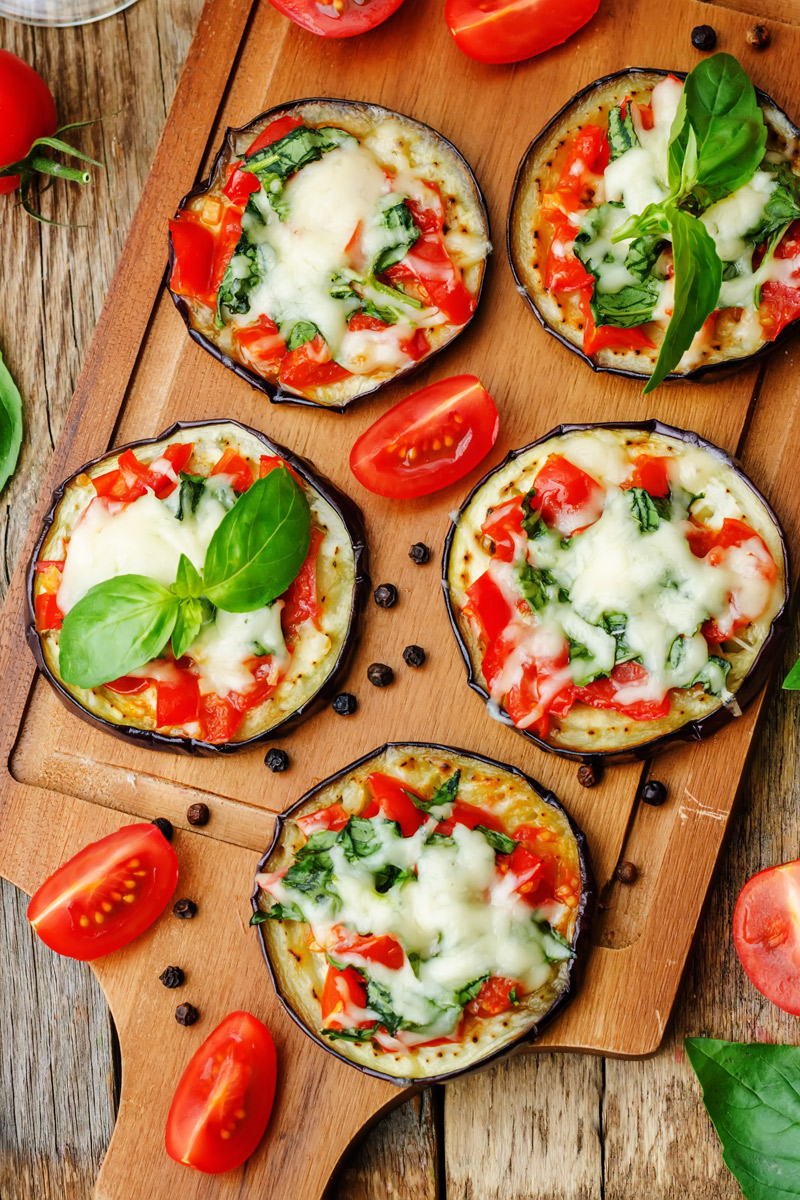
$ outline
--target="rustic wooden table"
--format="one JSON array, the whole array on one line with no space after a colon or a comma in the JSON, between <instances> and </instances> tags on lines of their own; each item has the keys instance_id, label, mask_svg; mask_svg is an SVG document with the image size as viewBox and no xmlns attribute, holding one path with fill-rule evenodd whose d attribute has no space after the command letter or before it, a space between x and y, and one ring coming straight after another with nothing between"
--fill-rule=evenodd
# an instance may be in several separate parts
<instances>
[{"instance_id":1,"label":"rustic wooden table","mask_svg":"<svg viewBox=\"0 0 800 1200\"><path fill-rule=\"evenodd\" d=\"M759 868L800 855L800 818L797 805L800 709L792 696L776 692L769 706L716 886L663 1048L650 1061L626 1062L573 1055L526 1056L408 1102L384 1119L343 1162L334 1193L338 1200L463 1200L667 1200L684 1193L691 1200L735 1200L740 1191L724 1167L681 1043L687 1033L748 1040L797 1041L794 1022L758 996L746 980L733 953L729 932L732 907L742 881ZM3 591L15 561L146 174L203 0L141 0L124 14L82 29L41 31L0 20L0 44L34 64L55 91L62 123L104 115L104 122L82 133L82 145L105 164L85 191L58 185L42 198L43 213L55 220L75 222L70 228L37 225L26 218L12 197L0 199L0 259L5 299L0 318L0 347L26 401L26 435L20 467L0 507ZM56 958L36 942L25 920L26 896L0 880L0 1200L86 1200L114 1123L120 1079L113 1029L99 988L87 967ZM767 18L800 23L799 0L762 0ZM796 635L786 649L784 667L799 653ZM727 7L747 10L746 0L728 0Z\"/></svg>"}]
</instances>

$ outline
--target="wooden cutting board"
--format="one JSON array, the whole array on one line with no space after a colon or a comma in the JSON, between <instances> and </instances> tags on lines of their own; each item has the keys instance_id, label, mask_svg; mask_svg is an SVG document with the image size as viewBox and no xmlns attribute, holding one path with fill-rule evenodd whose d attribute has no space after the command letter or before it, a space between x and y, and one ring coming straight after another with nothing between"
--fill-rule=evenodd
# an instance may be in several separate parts
<instances>
[{"instance_id":1,"label":"wooden cutting board","mask_svg":"<svg viewBox=\"0 0 800 1200\"><path fill-rule=\"evenodd\" d=\"M196 899L200 912L192 923L165 916L133 946L94 964L119 1030L123 1061L122 1098L117 1127L96 1188L103 1200L169 1195L176 1200L254 1195L275 1200L319 1200L342 1152L363 1127L407 1094L335 1060L302 1035L275 1000L248 917L254 864L270 838L274 815L313 784L387 739L433 740L473 749L519 766L553 788L588 834L603 902L583 992L538 1045L630 1057L654 1052L662 1037L729 819L758 717L759 702L708 744L671 750L653 764L613 768L591 792L578 787L575 766L544 754L489 717L467 683L442 602L438 562L449 515L483 469L560 422L654 418L695 429L737 455L783 520L795 562L800 556L800 490L795 485L800 409L795 398L800 342L720 384L666 386L646 400L634 382L595 375L541 330L515 291L504 250L506 211L515 168L531 138L557 108L590 79L632 64L689 70L699 58L688 42L691 27L713 17L721 48L737 54L755 81L796 118L800 115L800 30L772 21L773 45L763 54L746 47L747 12L682 0L662 0L655 20L652 0L604 0L599 16L566 46L517 67L491 68L464 59L445 31L439 2L411 0L381 30L353 41L323 42L290 25L264 0L208 0L33 523L29 552L53 486L83 461L121 442L154 435L174 421L230 416L248 422L311 459L366 509L374 583L395 582L401 601L391 612L369 605L360 651L347 686L360 697L359 712L346 720L327 710L287 740L292 770L273 777L257 751L221 761L184 759L128 746L91 729L65 711L35 673L24 640L24 554L0 620L0 670L6 689L0 780L0 872L29 892L66 857L127 821L163 815L173 820L181 873L178 894ZM192 344L163 289L167 218L210 160L226 125L240 125L273 104L314 94L373 100L438 127L468 157L487 196L496 247L480 311L472 328L419 377L419 385L463 370L478 373L502 412L501 439L488 460L471 479L431 498L399 505L367 495L348 474L347 455L354 438L407 388L398 387L340 414L273 406ZM169 1161L163 1149L163 1127L175 1085L190 1055L227 1012L246 1007L269 1025L278 1045L281 1084L267 1137L244 1169L222 1178L202 1177ZM668 785L669 801L661 810L635 804L636 789L646 773ZM397 683L378 692L365 681L366 665L377 658L396 667ZM163 989L156 977L168 963L184 967L187 982L180 994ZM421 671L406 670L399 656L412 641L425 646L430 660ZM202 831L188 828L185 809L203 798L213 815ZM179 999L196 1004L202 1020L185 1030L172 1019ZM634 860L641 875L633 888L612 882L620 858ZM431 565L415 567L406 552L419 539L436 548Z\"/></svg>"}]
</instances>

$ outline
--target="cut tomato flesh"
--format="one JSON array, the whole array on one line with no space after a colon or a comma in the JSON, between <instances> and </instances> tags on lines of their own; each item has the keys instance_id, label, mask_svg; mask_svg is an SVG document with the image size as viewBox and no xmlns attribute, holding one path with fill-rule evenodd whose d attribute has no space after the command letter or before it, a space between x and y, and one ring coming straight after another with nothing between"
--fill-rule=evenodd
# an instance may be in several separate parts
<instances>
[{"instance_id":1,"label":"cut tomato flesh","mask_svg":"<svg viewBox=\"0 0 800 1200\"><path fill-rule=\"evenodd\" d=\"M210 229L188 212L183 210L176 218L169 221L174 257L174 263L169 286L177 294L198 300L212 307L216 299L216 289L212 288L212 277L215 248L214 237Z\"/></svg>"},{"instance_id":2,"label":"cut tomato flesh","mask_svg":"<svg viewBox=\"0 0 800 1200\"><path fill-rule=\"evenodd\" d=\"M753 877L744 885L735 906L733 920L733 935L735 948L746 973L758 991L783 1010L800 1016L800 871L800 860L765 869Z\"/></svg>"},{"instance_id":3,"label":"cut tomato flesh","mask_svg":"<svg viewBox=\"0 0 800 1200\"><path fill-rule=\"evenodd\" d=\"M246 327L236 326L233 330L233 336L247 362L260 370L278 370L281 361L286 354L286 346L277 326L269 317L262 315L256 324Z\"/></svg>"},{"instance_id":4,"label":"cut tomato flesh","mask_svg":"<svg viewBox=\"0 0 800 1200\"><path fill-rule=\"evenodd\" d=\"M603 709L614 709L623 713L633 721L649 721L669 716L671 703L668 692L661 700L650 699L625 703L619 700L618 693L624 689L630 689L632 685L642 684L647 678L647 672L641 665L634 662L616 665L609 677L595 680L586 685L575 688L576 698L586 705Z\"/></svg>"},{"instance_id":5,"label":"cut tomato flesh","mask_svg":"<svg viewBox=\"0 0 800 1200\"><path fill-rule=\"evenodd\" d=\"M475 309L475 299L465 288L460 272L448 255L443 237L440 232L430 231L422 234L401 262L388 268L385 274L391 282L414 281L422 287L431 304L438 308L453 325L463 325L469 320Z\"/></svg>"},{"instance_id":6,"label":"cut tomato flesh","mask_svg":"<svg viewBox=\"0 0 800 1200\"><path fill-rule=\"evenodd\" d=\"M222 474L230 477L231 485L235 491L240 492L248 490L254 482L254 476L250 464L237 452L229 446L209 474L213 476Z\"/></svg>"},{"instance_id":7,"label":"cut tomato flesh","mask_svg":"<svg viewBox=\"0 0 800 1200\"><path fill-rule=\"evenodd\" d=\"M366 1008L366 987L360 974L352 967L347 967L341 970L329 964L321 998L321 1013L323 1027L334 1029L371 1027L375 1022L364 1020L359 1011Z\"/></svg>"},{"instance_id":8,"label":"cut tomato flesh","mask_svg":"<svg viewBox=\"0 0 800 1200\"><path fill-rule=\"evenodd\" d=\"M481 532L494 543L495 549L492 557L505 562L512 562L518 551L518 547L522 544L523 534L522 524L523 520L522 497L514 497L495 508L481 526Z\"/></svg>"},{"instance_id":9,"label":"cut tomato flesh","mask_svg":"<svg viewBox=\"0 0 800 1200\"><path fill-rule=\"evenodd\" d=\"M437 832L447 835L451 834L455 826L459 824L471 829L481 826L497 832L505 832L503 824L490 812L479 807L458 801L456 800L451 816L437 825Z\"/></svg>"},{"instance_id":10,"label":"cut tomato flesh","mask_svg":"<svg viewBox=\"0 0 800 1200\"><path fill-rule=\"evenodd\" d=\"M532 507L539 512L547 525L555 528L564 535L570 536L595 523L602 514L605 500L605 490L593 477L560 455L550 455L536 476L534 482L535 495L532 501Z\"/></svg>"},{"instance_id":11,"label":"cut tomato flesh","mask_svg":"<svg viewBox=\"0 0 800 1200\"><path fill-rule=\"evenodd\" d=\"M306 387L326 386L344 380L350 376L350 372L332 360L330 349L321 335L317 334L313 340L286 354L281 363L280 372L281 381L290 387L300 389Z\"/></svg>"},{"instance_id":12,"label":"cut tomato flesh","mask_svg":"<svg viewBox=\"0 0 800 1200\"><path fill-rule=\"evenodd\" d=\"M337 803L308 814L297 816L296 822L306 836L310 838L313 834L325 830L339 831L346 825L349 819L349 815L341 804Z\"/></svg>"},{"instance_id":13,"label":"cut tomato flesh","mask_svg":"<svg viewBox=\"0 0 800 1200\"><path fill-rule=\"evenodd\" d=\"M174 682L156 681L157 697L157 711L156 722L158 727L169 727L180 726L197 721L199 714L200 697L197 677L187 671L180 671L180 677Z\"/></svg>"},{"instance_id":14,"label":"cut tomato flesh","mask_svg":"<svg viewBox=\"0 0 800 1200\"><path fill-rule=\"evenodd\" d=\"M672 459L667 456L640 455L635 460L634 469L628 480L621 485L623 489L642 488L654 497L665 497L669 495L669 487L668 468Z\"/></svg>"},{"instance_id":15,"label":"cut tomato flesh","mask_svg":"<svg viewBox=\"0 0 800 1200\"><path fill-rule=\"evenodd\" d=\"M495 1016L507 1011L521 1000L524 988L515 980L499 976L491 976L482 985L480 990L474 1000L467 1005L468 1011L474 1015L485 1017Z\"/></svg>"},{"instance_id":16,"label":"cut tomato flesh","mask_svg":"<svg viewBox=\"0 0 800 1200\"><path fill-rule=\"evenodd\" d=\"M339 927L334 927L332 932L337 939L328 952L335 958L345 954L357 957L368 963L376 963L392 970L399 970L404 966L405 954L400 942L389 934L377 936L373 935L364 936Z\"/></svg>"},{"instance_id":17,"label":"cut tomato flesh","mask_svg":"<svg viewBox=\"0 0 800 1200\"><path fill-rule=\"evenodd\" d=\"M296 644L298 628L307 621L312 621L315 627L319 629L319 619L322 611L317 595L316 566L320 548L325 539L325 533L320 529L313 527L308 553L299 573L283 597L284 606L281 612L281 624L287 644Z\"/></svg>"},{"instance_id":18,"label":"cut tomato flesh","mask_svg":"<svg viewBox=\"0 0 800 1200\"><path fill-rule=\"evenodd\" d=\"M381 814L386 820L398 822L403 837L413 836L427 818L425 813L415 805L409 793L418 794L393 777L374 771L368 778L367 783L368 789L374 801L364 812L365 818Z\"/></svg>"},{"instance_id":19,"label":"cut tomato flesh","mask_svg":"<svg viewBox=\"0 0 800 1200\"><path fill-rule=\"evenodd\" d=\"M57 593L41 592L34 599L35 624L37 631L57 630L62 628L64 616L58 604Z\"/></svg>"}]
</instances>

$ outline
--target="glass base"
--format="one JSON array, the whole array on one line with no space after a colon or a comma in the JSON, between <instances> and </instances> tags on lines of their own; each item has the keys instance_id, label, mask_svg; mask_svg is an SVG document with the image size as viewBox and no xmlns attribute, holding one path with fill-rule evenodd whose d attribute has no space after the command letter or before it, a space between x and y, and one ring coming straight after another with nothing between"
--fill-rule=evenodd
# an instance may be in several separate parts
<instances>
[{"instance_id":1,"label":"glass base","mask_svg":"<svg viewBox=\"0 0 800 1200\"><path fill-rule=\"evenodd\" d=\"M136 0L0 0L0 16L31 25L46 27L68 27L89 23L114 15L133 4Z\"/></svg>"}]
</instances>

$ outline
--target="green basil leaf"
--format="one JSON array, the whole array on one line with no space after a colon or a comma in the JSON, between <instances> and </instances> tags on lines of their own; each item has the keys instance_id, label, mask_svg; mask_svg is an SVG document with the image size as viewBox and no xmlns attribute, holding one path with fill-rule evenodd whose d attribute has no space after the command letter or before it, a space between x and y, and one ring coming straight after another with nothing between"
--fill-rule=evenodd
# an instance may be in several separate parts
<instances>
[{"instance_id":1,"label":"green basil leaf","mask_svg":"<svg viewBox=\"0 0 800 1200\"><path fill-rule=\"evenodd\" d=\"M218 607L230 612L250 612L271 603L286 590L296 577L306 557L310 542L310 508L303 490L284 466L255 482L225 515L211 538L204 565L205 595Z\"/></svg>"},{"instance_id":2,"label":"green basil leaf","mask_svg":"<svg viewBox=\"0 0 800 1200\"><path fill-rule=\"evenodd\" d=\"M180 472L180 480L178 498L178 507L175 515L177 519L182 521L196 511L206 483L206 477Z\"/></svg>"},{"instance_id":3,"label":"green basil leaf","mask_svg":"<svg viewBox=\"0 0 800 1200\"><path fill-rule=\"evenodd\" d=\"M549 570L535 568L526 562L519 574L519 585L524 597L533 611L538 611L548 603L551 597L547 589L556 585L555 579Z\"/></svg>"},{"instance_id":4,"label":"green basil leaf","mask_svg":"<svg viewBox=\"0 0 800 1200\"><path fill-rule=\"evenodd\" d=\"M548 531L547 526L539 511L532 505L536 495L536 488L531 488L522 498L521 506L523 515L522 528L529 540L531 540L545 536Z\"/></svg>"},{"instance_id":5,"label":"green basil leaf","mask_svg":"<svg viewBox=\"0 0 800 1200\"><path fill-rule=\"evenodd\" d=\"M399 867L395 864L385 864L374 873L374 890L380 894L385 894L393 887L401 884L414 877L414 871Z\"/></svg>"},{"instance_id":6,"label":"green basil leaf","mask_svg":"<svg viewBox=\"0 0 800 1200\"><path fill-rule=\"evenodd\" d=\"M382 847L382 842L375 825L371 819L351 816L346 825L335 836L335 840L341 845L347 861L354 862L360 858L368 856L378 851Z\"/></svg>"},{"instance_id":7,"label":"green basil leaf","mask_svg":"<svg viewBox=\"0 0 800 1200\"><path fill-rule=\"evenodd\" d=\"M630 238L637 239L643 237L655 237L669 233L670 228L664 204L651 203L639 214L634 214L623 224L616 229L610 237L613 244Z\"/></svg>"},{"instance_id":8,"label":"green basil leaf","mask_svg":"<svg viewBox=\"0 0 800 1200\"><path fill-rule=\"evenodd\" d=\"M303 922L305 918L301 910L295 904L285 904L274 902L268 911L260 910L254 913L249 922L250 926L256 926L271 920L289 920Z\"/></svg>"},{"instance_id":9,"label":"green basil leaf","mask_svg":"<svg viewBox=\"0 0 800 1200\"><path fill-rule=\"evenodd\" d=\"M800 217L800 176L796 175L787 163L780 163L775 173L775 185L765 206L758 224L744 236L746 240L754 245L759 245L777 233L782 233L787 225Z\"/></svg>"},{"instance_id":10,"label":"green basil leaf","mask_svg":"<svg viewBox=\"0 0 800 1200\"><path fill-rule=\"evenodd\" d=\"M415 223L410 210L405 203L405 198L391 194L384 198L383 205L382 223L388 232L387 244L377 257L372 268L372 274L377 275L402 260L421 235L421 231Z\"/></svg>"},{"instance_id":11,"label":"green basil leaf","mask_svg":"<svg viewBox=\"0 0 800 1200\"><path fill-rule=\"evenodd\" d=\"M82 688L92 688L120 677L156 658L169 640L176 622L180 601L169 589L149 578L137 575L123 575L93 586L66 615L59 639L59 671L65 682Z\"/></svg>"},{"instance_id":12,"label":"green basil leaf","mask_svg":"<svg viewBox=\"0 0 800 1200\"><path fill-rule=\"evenodd\" d=\"M462 988L456 992L456 1001L459 1005L462 1008L477 996L480 991L483 984L489 978L490 972L486 971L483 975L468 983Z\"/></svg>"},{"instance_id":13,"label":"green basil leaf","mask_svg":"<svg viewBox=\"0 0 800 1200\"><path fill-rule=\"evenodd\" d=\"M22 440L23 428L21 397L14 381L0 354L0 492L17 466Z\"/></svg>"},{"instance_id":14,"label":"green basil leaf","mask_svg":"<svg viewBox=\"0 0 800 1200\"><path fill-rule=\"evenodd\" d=\"M171 641L173 654L176 659L180 659L186 652L195 640L201 629L204 622L204 611L201 600L191 597L182 600L176 618Z\"/></svg>"},{"instance_id":15,"label":"green basil leaf","mask_svg":"<svg viewBox=\"0 0 800 1200\"><path fill-rule=\"evenodd\" d=\"M690 190L704 207L728 195L749 181L762 162L766 145L767 131L751 80L736 59L728 54L718 53L700 62L687 76L681 100L672 129L668 155L668 181L673 194L687 195ZM694 153L691 148L691 133L696 140L696 159L691 163Z\"/></svg>"},{"instance_id":16,"label":"green basil leaf","mask_svg":"<svg viewBox=\"0 0 800 1200\"><path fill-rule=\"evenodd\" d=\"M792 667L790 671L784 680L782 685L783 689L790 690L800 690L800 659L798 659Z\"/></svg>"},{"instance_id":17,"label":"green basil leaf","mask_svg":"<svg viewBox=\"0 0 800 1200\"><path fill-rule=\"evenodd\" d=\"M368 1028L360 1029L356 1028L348 1029L338 1029L322 1028L320 1033L332 1041L339 1040L360 1044L364 1043L370 1040L375 1031L374 1028Z\"/></svg>"},{"instance_id":18,"label":"green basil leaf","mask_svg":"<svg viewBox=\"0 0 800 1200\"><path fill-rule=\"evenodd\" d=\"M191 561L185 554L181 554L176 575L176 579L171 589L180 599L199 597L203 594L203 579Z\"/></svg>"},{"instance_id":19,"label":"green basil leaf","mask_svg":"<svg viewBox=\"0 0 800 1200\"><path fill-rule=\"evenodd\" d=\"M511 838L499 832L482 825L475 825L475 830L483 834L490 846L498 853L506 855L513 854L517 847L517 843Z\"/></svg>"},{"instance_id":20,"label":"green basil leaf","mask_svg":"<svg viewBox=\"0 0 800 1200\"><path fill-rule=\"evenodd\" d=\"M800 1195L800 1047L784 1045L737 1043L705 1038L686 1038L685 1045L688 1057L702 1087L704 1104L723 1146L724 1161L737 1180L747 1200L789 1200Z\"/></svg>"},{"instance_id":21,"label":"green basil leaf","mask_svg":"<svg viewBox=\"0 0 800 1200\"><path fill-rule=\"evenodd\" d=\"M388 988L367 976L365 976L367 987L366 997L367 1001L367 1007L375 1013L389 1034L393 1036L405 1023L403 1017L395 1012L392 1007L392 997Z\"/></svg>"},{"instance_id":22,"label":"green basil leaf","mask_svg":"<svg viewBox=\"0 0 800 1200\"><path fill-rule=\"evenodd\" d=\"M677 365L706 319L717 306L722 279L722 266L713 240L704 225L695 217L670 205L667 211L672 232L675 279L674 307L653 373L644 390L645 394L653 391Z\"/></svg>"},{"instance_id":23,"label":"green basil leaf","mask_svg":"<svg viewBox=\"0 0 800 1200\"><path fill-rule=\"evenodd\" d=\"M731 662L723 657L715 655L709 655L708 661L692 681L691 685L700 684L707 693L721 696L726 688L727 677L731 667Z\"/></svg>"},{"instance_id":24,"label":"green basil leaf","mask_svg":"<svg viewBox=\"0 0 800 1200\"><path fill-rule=\"evenodd\" d=\"M436 788L430 800L426 801L404 788L405 793L419 810L428 814L434 809L455 803L460 784L461 774L460 768L442 784ZM426 844L430 844L429 838Z\"/></svg>"},{"instance_id":25,"label":"green basil leaf","mask_svg":"<svg viewBox=\"0 0 800 1200\"><path fill-rule=\"evenodd\" d=\"M640 528L643 533L655 531L659 528L661 517L654 499L645 489L634 487L629 489L628 494L630 498L632 515L638 521Z\"/></svg>"},{"instance_id":26,"label":"green basil leaf","mask_svg":"<svg viewBox=\"0 0 800 1200\"><path fill-rule=\"evenodd\" d=\"M313 322L307 321L296 322L292 328L286 341L287 351L291 352L312 341L319 332L318 328Z\"/></svg>"}]
</instances>

